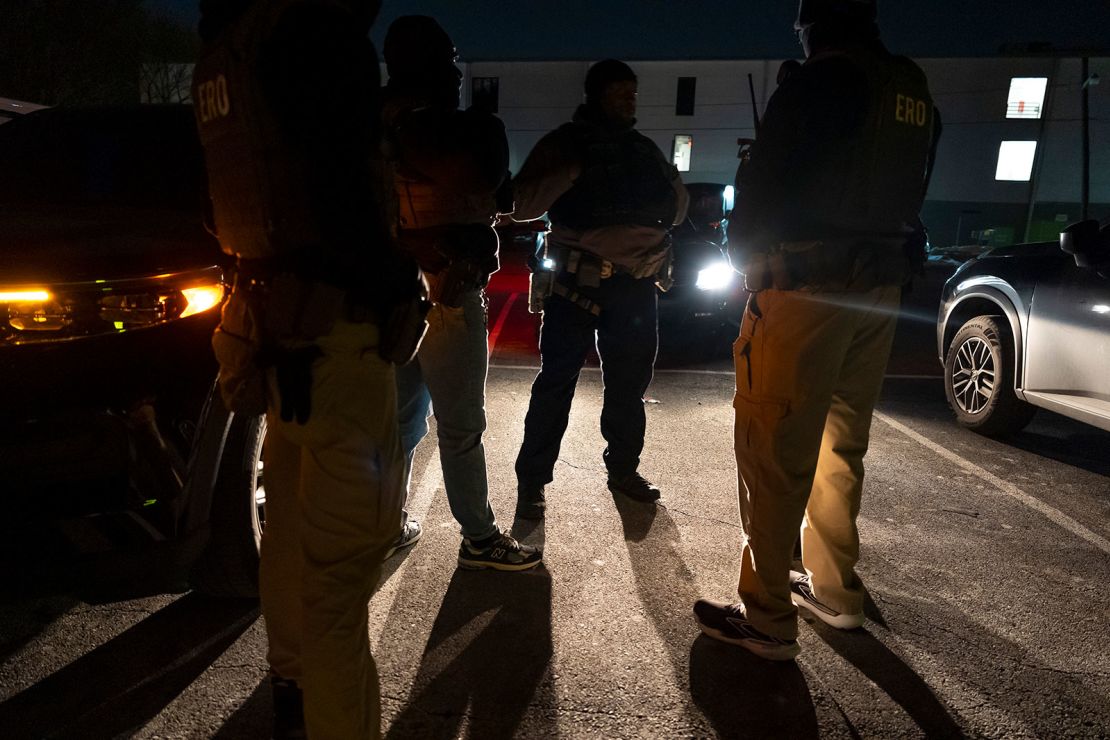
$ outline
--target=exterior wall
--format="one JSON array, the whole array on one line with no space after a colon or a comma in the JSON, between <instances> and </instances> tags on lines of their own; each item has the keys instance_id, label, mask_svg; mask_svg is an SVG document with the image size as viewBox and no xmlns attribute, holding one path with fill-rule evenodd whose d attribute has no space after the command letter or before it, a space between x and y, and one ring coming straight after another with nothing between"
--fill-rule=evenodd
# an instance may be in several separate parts
<instances>
[{"instance_id":1,"label":"exterior wall","mask_svg":"<svg viewBox=\"0 0 1110 740\"><path fill-rule=\"evenodd\" d=\"M1017 240L1051 235L1055 226L1079 219L1081 186L1080 59L1036 58L921 59L945 124L937 165L924 212L934 242L941 245L991 238L1005 241L1007 233ZM754 136L747 75L752 74L760 112L766 108L781 60L629 62L640 78L639 130L652 138L669 156L675 134L690 134L694 141L691 171L683 175L687 182L732 182L736 168L737 138ZM582 83L590 62L483 62L464 64L464 102L473 77L499 77L499 113L509 130L513 171L518 170L529 150L542 135L568 120L582 99ZM1105 83L1090 90L1091 215L1110 218L1110 90ZM1042 120L1007 120L1004 113L1011 77L1049 77ZM1039 144L1033 183L994 181L999 145L1004 140L1037 140ZM677 78L697 77L694 116L675 116ZM1110 82L1110 57L1090 61L1090 71ZM978 233L994 229L993 236Z\"/></svg>"}]
</instances>

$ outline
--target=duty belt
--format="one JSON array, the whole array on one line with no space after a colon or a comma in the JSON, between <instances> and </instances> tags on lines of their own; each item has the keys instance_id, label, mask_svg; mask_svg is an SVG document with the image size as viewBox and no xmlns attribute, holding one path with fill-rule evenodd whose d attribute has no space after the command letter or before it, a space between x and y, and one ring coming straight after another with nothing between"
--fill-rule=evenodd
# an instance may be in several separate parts
<instances>
[{"instance_id":1,"label":"duty belt","mask_svg":"<svg viewBox=\"0 0 1110 740\"><path fill-rule=\"evenodd\" d=\"M293 272L277 270L274 262L267 260L247 260L239 259L233 283L233 291L251 294L264 305L272 303L275 297L271 295L275 287L280 291L297 294L295 300L302 300L304 296L315 291L325 294L343 293L338 297L336 317L351 323L381 323L382 315L378 308L345 288L326 282L298 276ZM304 310L303 306L297 310Z\"/></svg>"},{"instance_id":2,"label":"duty belt","mask_svg":"<svg viewBox=\"0 0 1110 740\"><path fill-rule=\"evenodd\" d=\"M751 254L744 264L745 286L751 292L772 288L778 290L795 290L806 287L837 291L864 292L880 286L903 285L909 276L909 266L899 241L883 240L864 242L856 240L784 242L777 244L768 251Z\"/></svg>"}]
</instances>

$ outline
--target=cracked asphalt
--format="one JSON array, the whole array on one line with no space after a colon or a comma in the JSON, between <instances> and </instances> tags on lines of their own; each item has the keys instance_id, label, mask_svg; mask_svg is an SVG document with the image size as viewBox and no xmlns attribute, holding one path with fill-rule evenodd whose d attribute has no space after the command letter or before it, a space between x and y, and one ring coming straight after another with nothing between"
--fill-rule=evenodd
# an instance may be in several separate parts
<instances>
[{"instance_id":1,"label":"cracked asphalt","mask_svg":"<svg viewBox=\"0 0 1110 740\"><path fill-rule=\"evenodd\" d=\"M1110 435L1043 412L1024 433L1006 442L983 439L953 425L936 380L887 379L874 427L860 524L863 550L859 571L870 592L865 628L847 633L806 622L796 663L772 664L699 635L689 609L698 597L728 598L734 591L740 536L735 500L730 376L702 372L659 372L650 392L648 437L641 470L665 492L657 507L616 499L606 490L599 430L600 374L583 373L543 524L515 522L517 535L545 547L545 569L521 574L456 571L458 537L444 496L433 445L423 444L416 458L412 500L426 532L412 551L391 561L370 607L371 637L381 676L384 733L389 738L952 737L1028 738L1105 737L1110 731L1110 664L1105 636L1110 626L1110 559L1098 544L1110 535ZM156 578L119 592L120 575L55 563L29 581L10 578L0 597L0 725L3 737L263 738L269 731L263 627L253 602L211 602ZM514 502L512 468L533 370L499 365L490 373L488 449L493 505L507 526ZM943 457L903 429L950 452ZM1034 509L1015 490L1048 508Z\"/></svg>"}]
</instances>

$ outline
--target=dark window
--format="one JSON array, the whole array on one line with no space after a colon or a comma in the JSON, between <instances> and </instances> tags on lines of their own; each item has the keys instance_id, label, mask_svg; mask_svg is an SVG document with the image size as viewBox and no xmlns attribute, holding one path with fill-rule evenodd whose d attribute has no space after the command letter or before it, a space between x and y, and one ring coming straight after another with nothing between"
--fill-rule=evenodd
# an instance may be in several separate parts
<instances>
[{"instance_id":1,"label":"dark window","mask_svg":"<svg viewBox=\"0 0 1110 740\"><path fill-rule=\"evenodd\" d=\"M675 114L679 116L694 116L696 83L696 77L679 77L678 79Z\"/></svg>"},{"instance_id":2,"label":"dark window","mask_svg":"<svg viewBox=\"0 0 1110 740\"><path fill-rule=\"evenodd\" d=\"M476 109L489 113L497 113L499 97L499 77L476 77L472 79L471 106Z\"/></svg>"}]
</instances>

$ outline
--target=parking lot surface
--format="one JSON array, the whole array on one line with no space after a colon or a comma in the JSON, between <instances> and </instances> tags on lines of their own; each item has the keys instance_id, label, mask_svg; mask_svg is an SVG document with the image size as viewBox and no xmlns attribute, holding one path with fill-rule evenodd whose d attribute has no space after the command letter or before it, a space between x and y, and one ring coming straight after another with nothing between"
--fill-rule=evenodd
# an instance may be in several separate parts
<instances>
[{"instance_id":1,"label":"parking lot surface","mask_svg":"<svg viewBox=\"0 0 1110 740\"><path fill-rule=\"evenodd\" d=\"M616 499L606 490L599 431L600 373L583 373L543 524L511 522L515 488L512 470L534 368L496 363L490 374L487 447L494 509L522 538L545 546L545 568L524 574L457 571L458 534L445 500L434 444L425 443L416 456L412 506L426 533L412 551L391 561L370 607L372 643L381 674L384 730L389 737L1021 737L1099 737L1110 728L1110 661L1104 637L1110 625L1110 603L1104 585L1110 575L1110 435L1044 412L1019 436L1006 442L983 439L953 425L938 380L888 378L874 424L860 525L863 547L859 571L871 595L864 629L840 633L819 623L803 625L797 662L776 665L700 636L689 609L698 597L728 598L734 592L740 536L732 444L731 376L724 369L660 370L649 392L647 445L641 470L665 492L657 508ZM78 552L71 525L59 525L15 553L9 540L0 606L0 726L5 737L267 737L269 723L264 630L253 602L210 602L154 575L128 580L126 560L89 565L86 557L57 558L58 541Z\"/></svg>"}]
</instances>

